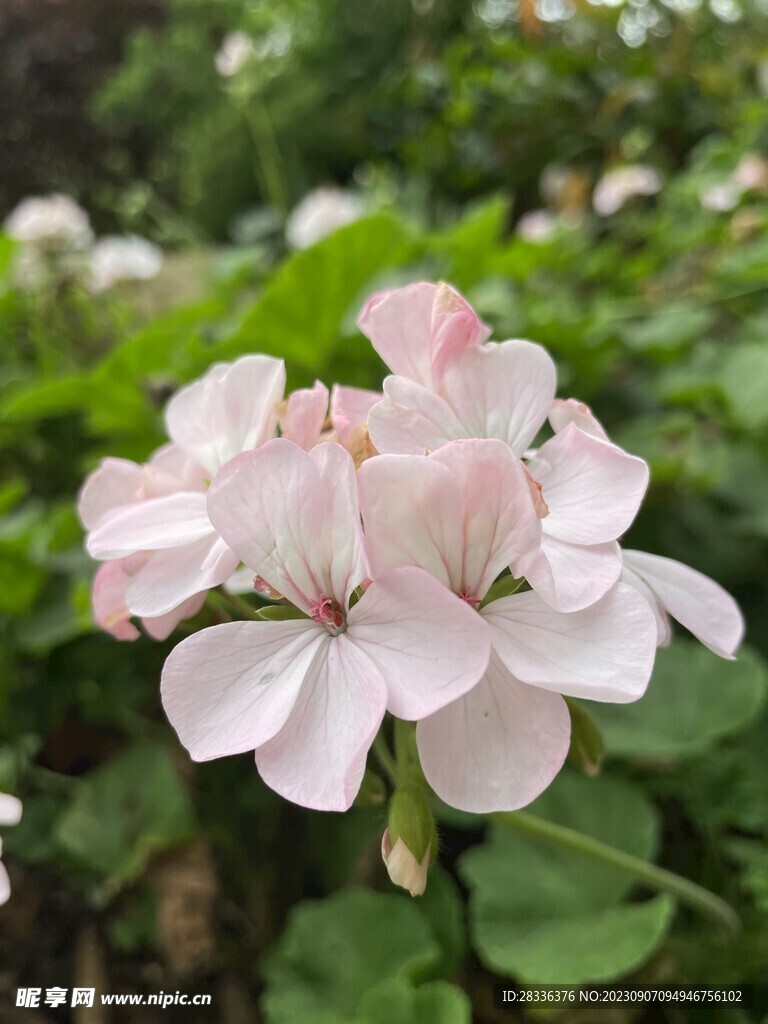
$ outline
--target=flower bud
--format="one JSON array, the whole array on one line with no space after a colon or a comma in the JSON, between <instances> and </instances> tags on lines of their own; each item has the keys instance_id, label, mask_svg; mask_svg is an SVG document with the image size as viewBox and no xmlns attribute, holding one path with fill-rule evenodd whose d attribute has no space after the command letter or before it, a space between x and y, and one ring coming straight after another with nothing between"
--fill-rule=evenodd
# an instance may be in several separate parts
<instances>
[{"instance_id":1,"label":"flower bud","mask_svg":"<svg viewBox=\"0 0 768 1024\"><path fill-rule=\"evenodd\" d=\"M408 890L412 896L421 895L425 891L430 863L436 856L438 843L436 826L428 804L424 788L417 782L409 782L397 789L390 803L389 824L382 837L382 856L391 880L395 884Z\"/></svg>"}]
</instances>

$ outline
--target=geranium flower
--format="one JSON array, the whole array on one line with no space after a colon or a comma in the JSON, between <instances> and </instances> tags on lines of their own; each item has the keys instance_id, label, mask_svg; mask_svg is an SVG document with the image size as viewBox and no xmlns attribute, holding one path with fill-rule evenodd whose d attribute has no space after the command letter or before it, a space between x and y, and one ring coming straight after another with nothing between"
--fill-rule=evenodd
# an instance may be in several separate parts
<instances>
[{"instance_id":1,"label":"geranium flower","mask_svg":"<svg viewBox=\"0 0 768 1024\"><path fill-rule=\"evenodd\" d=\"M0 827L14 826L20 821L22 814L22 803L15 797L0 792ZM0 905L5 904L11 895L10 881L6 869L0 861ZM0 837L0 857L2 854L2 841Z\"/></svg>"},{"instance_id":2,"label":"geranium flower","mask_svg":"<svg viewBox=\"0 0 768 1024\"><path fill-rule=\"evenodd\" d=\"M567 615L553 610L532 590L488 600L492 582L510 564L514 574L525 574L541 529L523 467L507 445L496 440L468 440L451 443L427 456L380 456L363 464L359 476L366 541L373 575L393 571L398 565L423 568L478 611L491 636L492 652L487 671L478 686L418 724L417 738L424 774L435 792L453 807L476 812L517 809L534 799L557 775L569 748L570 718L561 694L601 701L622 702L637 700L645 690L652 668L656 643L655 620L647 604L633 588L619 583L590 608Z\"/></svg>"},{"instance_id":3,"label":"geranium flower","mask_svg":"<svg viewBox=\"0 0 768 1024\"><path fill-rule=\"evenodd\" d=\"M209 521L205 494L216 471L234 455L259 446L274 435L285 382L284 362L265 356L247 356L230 365L216 364L202 379L179 391L166 408L166 426L174 443L159 450L145 467L122 459L106 459L84 484L79 503L80 517L88 530L87 547L92 556L109 562L97 578L94 596L95 618L123 640L135 635L125 612L143 618L151 635L166 635L179 620L199 609L205 591L224 582L240 563ZM119 559L119 566L108 564Z\"/></svg>"},{"instance_id":4,"label":"geranium flower","mask_svg":"<svg viewBox=\"0 0 768 1024\"><path fill-rule=\"evenodd\" d=\"M207 497L210 519L225 542L256 575L298 609L302 616L281 621L237 622L214 626L184 640L171 654L162 673L162 697L167 716L195 761L253 750L262 779L278 793L306 807L343 811L353 802L364 772L366 755L387 709L401 718L417 720L433 713L474 686L487 667L490 645L486 626L474 612L421 568L407 566L378 574L355 603L353 597L371 575L364 549L353 459L338 443L324 443L307 453L284 438L233 459L218 474Z\"/></svg>"},{"instance_id":5,"label":"geranium flower","mask_svg":"<svg viewBox=\"0 0 768 1024\"><path fill-rule=\"evenodd\" d=\"M543 347L521 340L483 344L486 335L464 301L456 297L451 303L460 303L461 314L434 331L435 313L427 324L425 295L430 294L436 307L434 287L418 285L389 294L386 300L399 315L381 319L391 330L371 330L370 302L360 322L390 366L400 365L410 376L389 376L384 383L384 399L369 412L368 427L374 447L383 454L423 454L458 438L496 438L506 442L517 456L523 456L549 415L553 426L562 432L544 444L527 465L534 485L540 492L539 512L542 517L542 548L526 575L532 586L555 610L576 611L600 599L620 577L621 561L616 539L627 529L637 512L648 482L647 465L609 442L601 428L582 404L554 403L557 370ZM580 421L569 429L570 420L577 416ZM589 420L589 431L577 429ZM451 344L435 343L448 336ZM413 335L400 326L406 322Z\"/></svg>"},{"instance_id":6,"label":"geranium flower","mask_svg":"<svg viewBox=\"0 0 768 1024\"><path fill-rule=\"evenodd\" d=\"M737 603L721 586L707 576L676 560L640 551L624 549L622 553L623 561L622 579L639 590L645 597L656 615L659 645L666 645L671 639L669 615L686 628L703 644L722 658L732 660L743 638L744 620Z\"/></svg>"}]
</instances>

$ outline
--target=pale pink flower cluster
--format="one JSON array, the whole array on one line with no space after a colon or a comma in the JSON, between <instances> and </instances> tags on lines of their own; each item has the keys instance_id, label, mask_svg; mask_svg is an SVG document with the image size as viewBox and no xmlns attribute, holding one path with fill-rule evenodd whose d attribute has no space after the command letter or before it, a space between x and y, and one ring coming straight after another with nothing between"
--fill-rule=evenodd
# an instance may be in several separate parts
<instances>
[{"instance_id":1,"label":"pale pink flower cluster","mask_svg":"<svg viewBox=\"0 0 768 1024\"><path fill-rule=\"evenodd\" d=\"M669 640L671 615L721 657L732 658L744 629L736 602L715 583L675 560L621 549L618 541L634 520L649 481L646 463L612 443L586 405L556 398L556 366L543 348L526 340L489 342L490 331L461 296L446 284L420 283L373 296L361 313L358 325L391 371L380 394L335 386L331 398L322 383L284 397L285 373L282 361L258 354L219 366L172 398L165 415L170 442L144 465L108 458L85 484L79 504L91 554L105 561L94 584L95 619L120 639L136 637L135 616L152 636L162 637L201 608L208 590L246 576L279 603L270 619L217 624L187 637L171 652L162 675L162 703L183 744L197 761L250 751L266 784L306 808L344 811L360 788L369 750L386 714L417 723L416 740L424 775L435 793L452 806L474 812L517 809L534 799L556 777L570 746L570 715L564 697L622 703L640 699L651 675L656 647ZM531 448L548 424L550 437Z\"/></svg>"}]
</instances>

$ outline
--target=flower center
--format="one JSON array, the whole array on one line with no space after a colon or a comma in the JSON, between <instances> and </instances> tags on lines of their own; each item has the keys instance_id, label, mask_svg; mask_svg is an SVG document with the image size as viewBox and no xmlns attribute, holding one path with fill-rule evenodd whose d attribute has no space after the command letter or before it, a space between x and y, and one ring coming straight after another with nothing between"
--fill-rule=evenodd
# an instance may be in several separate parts
<instances>
[{"instance_id":1,"label":"flower center","mask_svg":"<svg viewBox=\"0 0 768 1024\"><path fill-rule=\"evenodd\" d=\"M482 599L474 594L471 588L466 588L457 592L458 596L467 603L473 606L477 606L482 603Z\"/></svg>"},{"instance_id":2,"label":"flower center","mask_svg":"<svg viewBox=\"0 0 768 1024\"><path fill-rule=\"evenodd\" d=\"M310 618L314 621L324 626L335 635L341 631L345 625L345 617L342 609L338 602L332 598L326 598L322 594L317 604L310 609Z\"/></svg>"}]
</instances>

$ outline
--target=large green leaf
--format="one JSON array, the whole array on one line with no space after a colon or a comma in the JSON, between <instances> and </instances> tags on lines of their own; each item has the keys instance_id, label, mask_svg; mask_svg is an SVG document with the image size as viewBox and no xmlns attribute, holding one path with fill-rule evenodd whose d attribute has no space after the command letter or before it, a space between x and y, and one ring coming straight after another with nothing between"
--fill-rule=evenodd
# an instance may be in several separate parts
<instances>
[{"instance_id":1,"label":"large green leaf","mask_svg":"<svg viewBox=\"0 0 768 1024\"><path fill-rule=\"evenodd\" d=\"M67 853L82 865L113 881L124 882L137 877L143 870L152 854L171 847L191 837L195 829L192 807L178 775L167 752L161 746L143 742L135 745L89 775L83 782L70 807L66 809L58 825L57 834L59 843Z\"/></svg>"},{"instance_id":2,"label":"large green leaf","mask_svg":"<svg viewBox=\"0 0 768 1024\"><path fill-rule=\"evenodd\" d=\"M743 648L735 662L724 661L699 644L678 640L672 647L658 651L655 670L647 692L638 702L628 705L592 704L590 708L602 731L608 756L663 757L679 757L692 755L707 749L719 738L742 729L757 716L765 699L767 679L766 666L758 654Z\"/></svg>"},{"instance_id":3,"label":"large green leaf","mask_svg":"<svg viewBox=\"0 0 768 1024\"><path fill-rule=\"evenodd\" d=\"M322 901L309 901L294 907L285 931L265 965L264 972L267 984L262 1006L268 1024L351 1024L359 1019L366 993L384 983L401 980L415 982L434 969L442 956L428 923L414 904L398 896L352 889L342 891Z\"/></svg>"},{"instance_id":4,"label":"large green leaf","mask_svg":"<svg viewBox=\"0 0 768 1024\"><path fill-rule=\"evenodd\" d=\"M314 246L289 257L276 273L234 334L217 346L216 357L222 359L231 359L248 352L259 351L281 356L289 363L312 373L319 373L342 335L342 325L348 315L356 315L374 278L385 270L399 266L407 257L409 236L405 227L391 215L382 213L350 225Z\"/></svg>"},{"instance_id":5,"label":"large green leaf","mask_svg":"<svg viewBox=\"0 0 768 1024\"><path fill-rule=\"evenodd\" d=\"M453 985L442 981L430 982L418 988L401 977L389 981L366 993L362 1001L358 1024L470 1024L472 1017L471 1004L466 994Z\"/></svg>"},{"instance_id":6,"label":"large green leaf","mask_svg":"<svg viewBox=\"0 0 768 1024\"><path fill-rule=\"evenodd\" d=\"M460 861L460 871L471 891L470 913L474 945L483 962L493 970L531 982L577 983L618 977L637 966L657 947L671 918L672 903L663 898L647 904L619 903L633 883L628 875L579 854L519 834L503 826L495 824L486 843L467 852ZM653 856L658 832L655 812L638 790L609 776L591 780L566 772L531 806L531 813L579 831L644 859Z\"/></svg>"},{"instance_id":7,"label":"large green leaf","mask_svg":"<svg viewBox=\"0 0 768 1024\"><path fill-rule=\"evenodd\" d=\"M658 896L648 902L635 904L619 904L601 909L552 920L530 919L511 920L500 912L495 919L490 906L477 928L476 945L480 956L488 966L499 973L511 975L532 983L557 984L609 981L625 974L641 965L659 945L671 921L675 903L667 896Z\"/></svg>"}]
</instances>

